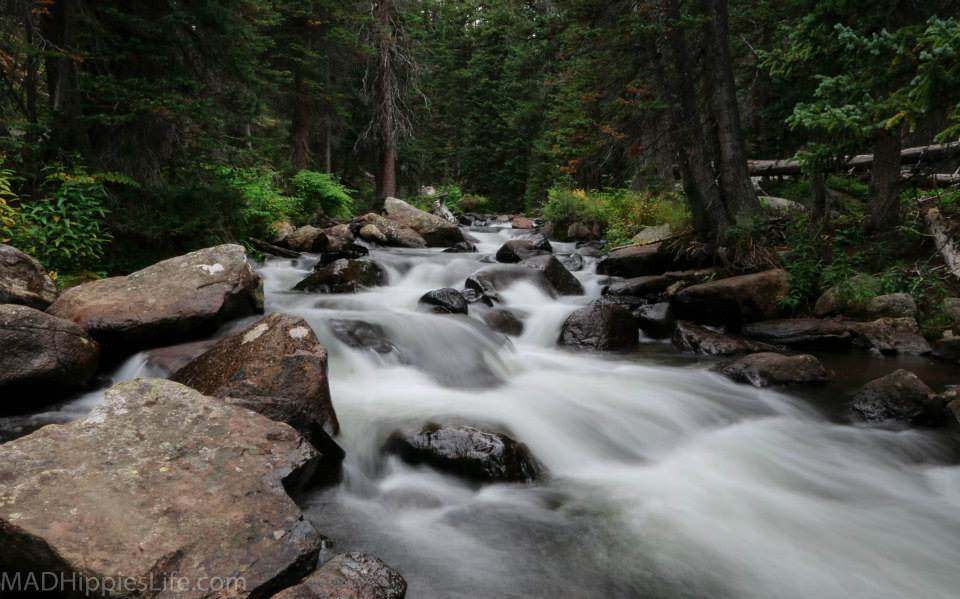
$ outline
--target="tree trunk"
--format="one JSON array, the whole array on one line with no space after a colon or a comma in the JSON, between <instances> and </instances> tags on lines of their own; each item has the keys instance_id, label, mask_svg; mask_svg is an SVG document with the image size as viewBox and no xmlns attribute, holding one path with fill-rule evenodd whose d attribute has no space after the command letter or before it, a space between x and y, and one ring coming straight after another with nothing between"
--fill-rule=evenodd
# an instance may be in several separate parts
<instances>
[{"instance_id":1,"label":"tree trunk","mask_svg":"<svg viewBox=\"0 0 960 599\"><path fill-rule=\"evenodd\" d=\"M812 208L812 220L817 223L825 221L829 213L827 193L824 173L820 168L816 168L813 172L811 178Z\"/></svg>"},{"instance_id":2,"label":"tree trunk","mask_svg":"<svg viewBox=\"0 0 960 599\"><path fill-rule=\"evenodd\" d=\"M893 131L882 129L875 139L873 167L871 171L870 194L870 229L874 231L890 230L900 223L900 206L899 195L901 184L901 138L899 128Z\"/></svg>"},{"instance_id":3,"label":"tree trunk","mask_svg":"<svg viewBox=\"0 0 960 599\"><path fill-rule=\"evenodd\" d=\"M292 165L295 170L302 170L308 168L310 161L310 134L312 126L313 108L312 99L307 95L302 74L299 70L295 76L294 87L294 112L292 122Z\"/></svg>"},{"instance_id":4,"label":"tree trunk","mask_svg":"<svg viewBox=\"0 0 960 599\"><path fill-rule=\"evenodd\" d=\"M376 93L380 127L379 136L382 146L380 175L378 183L378 200L396 196L396 147L398 136L396 119L397 111L396 97L398 93L396 75L392 57L394 32L392 30L392 14L394 10L392 0L379 0L376 9L376 44L378 67L378 76Z\"/></svg>"},{"instance_id":5,"label":"tree trunk","mask_svg":"<svg viewBox=\"0 0 960 599\"><path fill-rule=\"evenodd\" d=\"M396 149L394 143L385 143L383 150L381 163L378 198L382 200L388 197L396 197Z\"/></svg>"},{"instance_id":6,"label":"tree trunk","mask_svg":"<svg viewBox=\"0 0 960 599\"><path fill-rule=\"evenodd\" d=\"M31 4L25 4L23 17L25 29L25 38L28 49L28 54L26 58L24 83L26 115L27 119L30 124L26 133L26 142L31 146L39 139L38 107L39 65L35 44L37 35L35 29L34 17L31 10Z\"/></svg>"},{"instance_id":7,"label":"tree trunk","mask_svg":"<svg viewBox=\"0 0 960 599\"><path fill-rule=\"evenodd\" d=\"M727 211L734 221L742 216L754 213L759 210L759 202L748 171L745 146L737 97L728 37L728 11L727 0L704 0L703 7L706 19L705 32L706 49L705 64L713 89L708 90L713 114L716 121L720 155L719 176Z\"/></svg>"}]
</instances>

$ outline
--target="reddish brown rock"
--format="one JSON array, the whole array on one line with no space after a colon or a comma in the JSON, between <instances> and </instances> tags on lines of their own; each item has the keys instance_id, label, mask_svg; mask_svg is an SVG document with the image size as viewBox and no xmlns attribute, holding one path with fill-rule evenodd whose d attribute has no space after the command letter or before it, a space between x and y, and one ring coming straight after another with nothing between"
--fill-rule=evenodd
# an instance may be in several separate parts
<instances>
[{"instance_id":1,"label":"reddish brown rock","mask_svg":"<svg viewBox=\"0 0 960 599\"><path fill-rule=\"evenodd\" d=\"M0 304L20 304L43 310L56 300L58 293L57 287L40 263L32 257L12 246L0 244Z\"/></svg>"}]
</instances>

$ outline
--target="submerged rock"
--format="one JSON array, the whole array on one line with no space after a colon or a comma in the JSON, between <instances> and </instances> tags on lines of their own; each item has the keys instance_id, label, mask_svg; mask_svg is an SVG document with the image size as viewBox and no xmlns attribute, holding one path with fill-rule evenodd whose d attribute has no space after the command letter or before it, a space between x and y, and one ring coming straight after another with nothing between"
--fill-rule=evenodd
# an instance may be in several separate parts
<instances>
[{"instance_id":1,"label":"submerged rock","mask_svg":"<svg viewBox=\"0 0 960 599\"><path fill-rule=\"evenodd\" d=\"M482 317L484 321L491 330L511 336L518 336L522 335L524 328L523 322L511 311L504 309L492 309L483 313Z\"/></svg>"},{"instance_id":2,"label":"submerged rock","mask_svg":"<svg viewBox=\"0 0 960 599\"><path fill-rule=\"evenodd\" d=\"M358 260L366 257L370 254L368 248L352 242L348 242L341 245L336 249L330 250L322 253L319 262L319 266L326 266L338 260Z\"/></svg>"},{"instance_id":3,"label":"submerged rock","mask_svg":"<svg viewBox=\"0 0 960 599\"><path fill-rule=\"evenodd\" d=\"M771 346L719 333L688 321L677 321L673 332L672 341L678 349L704 355L715 356L726 356L746 353L765 352L773 350Z\"/></svg>"},{"instance_id":4,"label":"submerged rock","mask_svg":"<svg viewBox=\"0 0 960 599\"><path fill-rule=\"evenodd\" d=\"M301 318L280 313L273 313L235 335L225 338L173 374L171 380L188 385L206 395L222 398L291 425L325 454L342 454L328 437L339 433L339 424L331 400L327 372L327 353L306 321Z\"/></svg>"},{"instance_id":5,"label":"submerged rock","mask_svg":"<svg viewBox=\"0 0 960 599\"><path fill-rule=\"evenodd\" d=\"M61 398L54 392L66 389L77 389L85 387L95 374L99 363L100 351L98 344L78 325L70 321L58 318L24 305L0 304L0 399L0 413L33 408Z\"/></svg>"},{"instance_id":6,"label":"submerged rock","mask_svg":"<svg viewBox=\"0 0 960 599\"><path fill-rule=\"evenodd\" d=\"M499 293L520 282L530 283L547 295L555 298L556 294L553 286L542 271L517 265L497 265L483 268L466 279L465 284L466 288L473 291L494 301L502 301Z\"/></svg>"},{"instance_id":7,"label":"submerged rock","mask_svg":"<svg viewBox=\"0 0 960 599\"><path fill-rule=\"evenodd\" d=\"M294 429L170 381L156 379L124 382L107 391L104 401L85 419L62 425L49 425L25 437L0 445L0 478L3 482L3 500L0 504L0 568L5 572L62 572L68 577L162 582L165 578L243 580L244 586L223 595L267 597L306 575L314 567L322 539L284 490L311 471L318 454Z\"/></svg>"},{"instance_id":8,"label":"submerged rock","mask_svg":"<svg viewBox=\"0 0 960 599\"><path fill-rule=\"evenodd\" d=\"M336 338L350 347L357 349L369 349L381 354L385 354L395 351L395 347L390 341L384 328L378 325L356 320L332 319L326 322L332 333Z\"/></svg>"},{"instance_id":9,"label":"submerged rock","mask_svg":"<svg viewBox=\"0 0 960 599\"><path fill-rule=\"evenodd\" d=\"M779 314L781 300L786 297L790 289L789 277L785 270L773 270L764 272L721 279L684 288L673 297L674 310L678 318L699 323L740 327L743 323L774 318Z\"/></svg>"},{"instance_id":10,"label":"submerged rock","mask_svg":"<svg viewBox=\"0 0 960 599\"><path fill-rule=\"evenodd\" d=\"M518 442L503 434L487 432L469 426L447 427L429 425L416 434L394 433L386 442L385 451L396 454L410 464L426 464L438 470L481 483L504 482L530 482L542 476L543 468L524 444Z\"/></svg>"},{"instance_id":11,"label":"submerged rock","mask_svg":"<svg viewBox=\"0 0 960 599\"><path fill-rule=\"evenodd\" d=\"M602 302L596 302L573 312L564 322L558 342L559 346L584 350L629 350L639 343L639 323L629 310L617 304Z\"/></svg>"},{"instance_id":12,"label":"submerged rock","mask_svg":"<svg viewBox=\"0 0 960 599\"><path fill-rule=\"evenodd\" d=\"M426 241L427 245L432 246L450 247L465 240L462 232L459 227L441 218L418 209L397 198L385 198L384 207L388 218L414 230Z\"/></svg>"},{"instance_id":13,"label":"submerged rock","mask_svg":"<svg viewBox=\"0 0 960 599\"><path fill-rule=\"evenodd\" d=\"M428 292L419 299L418 304L435 313L442 314L468 314L468 302L458 290L450 288L444 288Z\"/></svg>"},{"instance_id":14,"label":"submerged rock","mask_svg":"<svg viewBox=\"0 0 960 599\"><path fill-rule=\"evenodd\" d=\"M769 352L750 354L720 368L721 373L734 381L748 383L756 387L797 384L821 384L830 380L830 373L816 357L806 354L790 356Z\"/></svg>"},{"instance_id":15,"label":"submerged rock","mask_svg":"<svg viewBox=\"0 0 960 599\"><path fill-rule=\"evenodd\" d=\"M368 260L357 260L339 259L329 264L321 267L295 286L295 290L312 292L329 293L356 293L365 289L385 285L387 281L387 273L378 263Z\"/></svg>"},{"instance_id":16,"label":"submerged rock","mask_svg":"<svg viewBox=\"0 0 960 599\"><path fill-rule=\"evenodd\" d=\"M147 347L165 345L207 336L225 321L263 311L262 282L247 260L243 247L239 245L220 245L166 260L126 276L108 278L83 284L66 290L48 310L49 314L75 322L85 329L107 351L133 351Z\"/></svg>"},{"instance_id":17,"label":"submerged rock","mask_svg":"<svg viewBox=\"0 0 960 599\"><path fill-rule=\"evenodd\" d=\"M581 282L555 257L551 255L543 255L524 259L519 265L543 272L547 279L559 295L582 295L586 292Z\"/></svg>"},{"instance_id":18,"label":"submerged rock","mask_svg":"<svg viewBox=\"0 0 960 599\"><path fill-rule=\"evenodd\" d=\"M464 241L456 244L443 250L443 253L477 253L477 247L472 243L468 241Z\"/></svg>"},{"instance_id":19,"label":"submerged rock","mask_svg":"<svg viewBox=\"0 0 960 599\"><path fill-rule=\"evenodd\" d=\"M0 244L0 304L21 304L40 310L44 310L57 299L58 290L56 285L39 262L32 257L12 246Z\"/></svg>"},{"instance_id":20,"label":"submerged rock","mask_svg":"<svg viewBox=\"0 0 960 599\"><path fill-rule=\"evenodd\" d=\"M338 555L320 566L315 572L296 585L285 590L274 596L274 599L402 599L406 596L407 584L401 574L376 557L363 553L353 552Z\"/></svg>"},{"instance_id":21,"label":"submerged rock","mask_svg":"<svg viewBox=\"0 0 960 599\"><path fill-rule=\"evenodd\" d=\"M585 265L584 258L578 251L571 254L558 256L558 257L565 267L572 272L581 271Z\"/></svg>"},{"instance_id":22,"label":"submerged rock","mask_svg":"<svg viewBox=\"0 0 960 599\"><path fill-rule=\"evenodd\" d=\"M900 369L888 375L869 382L856 392L850 405L852 411L856 417L864 421L873 423L892 422L915 425L936 426L943 424L946 416L942 399L934 394L932 390L912 372Z\"/></svg>"}]
</instances>

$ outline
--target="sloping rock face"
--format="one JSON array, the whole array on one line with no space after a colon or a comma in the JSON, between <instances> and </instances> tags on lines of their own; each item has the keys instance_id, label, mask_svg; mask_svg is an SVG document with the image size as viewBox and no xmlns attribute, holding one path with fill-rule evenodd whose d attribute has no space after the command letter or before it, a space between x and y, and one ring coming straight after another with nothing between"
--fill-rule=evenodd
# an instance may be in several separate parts
<instances>
[{"instance_id":1,"label":"sloping rock face","mask_svg":"<svg viewBox=\"0 0 960 599\"><path fill-rule=\"evenodd\" d=\"M542 255L524 259L519 265L543 272L546 277L558 294L563 295L584 295L585 291L582 284L554 255Z\"/></svg>"},{"instance_id":2,"label":"sloping rock face","mask_svg":"<svg viewBox=\"0 0 960 599\"><path fill-rule=\"evenodd\" d=\"M247 260L243 246L230 244L200 250L164 261L126 276L110 278L83 284L65 291L47 311L52 315L76 322L108 351L133 350L190 340L210 334L224 321L263 311L262 282Z\"/></svg>"},{"instance_id":3,"label":"sloping rock face","mask_svg":"<svg viewBox=\"0 0 960 599\"><path fill-rule=\"evenodd\" d=\"M0 399L0 413L40 405L47 397L47 391L68 388L83 388L96 372L100 354L99 345L75 323L55 317L30 307L10 304L0 304ZM55 396L48 399L59 399Z\"/></svg>"},{"instance_id":4,"label":"sloping rock face","mask_svg":"<svg viewBox=\"0 0 960 599\"><path fill-rule=\"evenodd\" d=\"M484 431L469 426L447 427L429 425L416 434L394 433L387 442L385 451L399 455L404 461L414 464L427 464L438 470L483 483L500 482L526 482L534 480L542 474L543 468L532 455L527 447L506 435Z\"/></svg>"},{"instance_id":5,"label":"sloping rock face","mask_svg":"<svg viewBox=\"0 0 960 599\"><path fill-rule=\"evenodd\" d=\"M560 346L583 350L613 351L631 349L639 343L639 323L629 310L617 304L604 302L595 302L588 306L577 310L570 314L563 324L558 342Z\"/></svg>"},{"instance_id":6,"label":"sloping rock face","mask_svg":"<svg viewBox=\"0 0 960 599\"><path fill-rule=\"evenodd\" d=\"M659 243L641 246L634 246L618 249L611 252L597 264L597 274L629 278L662 274L668 265L665 257L659 253Z\"/></svg>"},{"instance_id":7,"label":"sloping rock face","mask_svg":"<svg viewBox=\"0 0 960 599\"><path fill-rule=\"evenodd\" d=\"M314 573L295 586L275 595L273 599L403 599L406 595L407 585L402 575L375 556L357 552L339 554L324 564Z\"/></svg>"},{"instance_id":8,"label":"sloping rock face","mask_svg":"<svg viewBox=\"0 0 960 599\"><path fill-rule=\"evenodd\" d=\"M0 244L0 304L20 304L43 310L56 300L58 293L57 287L39 262L25 253L12 246Z\"/></svg>"},{"instance_id":9,"label":"sloping rock face","mask_svg":"<svg viewBox=\"0 0 960 599\"><path fill-rule=\"evenodd\" d=\"M720 368L722 374L738 382L748 383L758 387L799 384L819 384L827 382L830 378L830 373L816 357L806 354L790 356L769 352L762 352L748 355Z\"/></svg>"},{"instance_id":10,"label":"sloping rock face","mask_svg":"<svg viewBox=\"0 0 960 599\"><path fill-rule=\"evenodd\" d=\"M503 263L518 263L525 259L532 257L550 254L549 250L536 247L532 240L520 239L514 239L506 242L499 248L495 256L497 261Z\"/></svg>"},{"instance_id":11,"label":"sloping rock face","mask_svg":"<svg viewBox=\"0 0 960 599\"><path fill-rule=\"evenodd\" d=\"M275 312L237 334L226 338L176 372L170 379L189 386L206 395L230 399L235 403L290 424L322 451L328 452L330 443L325 434L336 435L339 431L339 425L330 395L327 373L327 353L306 321L301 318Z\"/></svg>"},{"instance_id":12,"label":"sloping rock face","mask_svg":"<svg viewBox=\"0 0 960 599\"><path fill-rule=\"evenodd\" d=\"M56 572L104 581L123 578L162 585L164 580L233 580L235 586L220 597L267 597L310 572L321 548L321 538L284 490L313 466L317 452L289 426L237 408L170 381L154 379L123 382L107 391L105 400L84 420L44 427L30 435L0 445L0 570L7 572ZM176 587L139 596L196 598L212 596L199 590L176 592ZM132 592L117 592L116 596L135 596Z\"/></svg>"},{"instance_id":13,"label":"sloping rock face","mask_svg":"<svg viewBox=\"0 0 960 599\"><path fill-rule=\"evenodd\" d=\"M673 344L682 351L687 351L702 355L717 356L726 356L739 354L769 351L775 349L766 344L758 343L712 331L704 327L691 322L677 320L672 337Z\"/></svg>"},{"instance_id":14,"label":"sloping rock face","mask_svg":"<svg viewBox=\"0 0 960 599\"><path fill-rule=\"evenodd\" d=\"M673 298L674 310L678 318L706 324L722 325L738 327L744 323L777 317L779 310L779 303L788 293L790 289L789 277L786 271L778 269L764 272L721 279L688 287L678 292Z\"/></svg>"},{"instance_id":15,"label":"sloping rock face","mask_svg":"<svg viewBox=\"0 0 960 599\"><path fill-rule=\"evenodd\" d=\"M850 406L855 416L864 421L874 423L892 422L911 425L938 426L945 422L946 414L942 398L935 395L929 387L913 373L900 369L892 373L867 383L854 396Z\"/></svg>"},{"instance_id":16,"label":"sloping rock face","mask_svg":"<svg viewBox=\"0 0 960 599\"><path fill-rule=\"evenodd\" d=\"M384 206L388 218L414 230L424 239L429 246L449 247L466 240L458 226L452 224L441 218L418 209L401 200L394 198L386 198Z\"/></svg>"},{"instance_id":17,"label":"sloping rock face","mask_svg":"<svg viewBox=\"0 0 960 599\"><path fill-rule=\"evenodd\" d=\"M294 290L325 293L356 293L365 289L385 285L387 281L387 273L378 263L364 259L353 260L339 259L325 266L318 264L320 268L296 285Z\"/></svg>"}]
</instances>

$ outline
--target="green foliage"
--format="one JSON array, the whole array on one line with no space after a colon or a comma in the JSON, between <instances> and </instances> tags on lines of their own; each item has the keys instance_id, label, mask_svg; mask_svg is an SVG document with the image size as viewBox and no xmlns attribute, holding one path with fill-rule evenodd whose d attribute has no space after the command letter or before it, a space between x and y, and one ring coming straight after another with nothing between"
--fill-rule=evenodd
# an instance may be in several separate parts
<instances>
[{"instance_id":1,"label":"green foliage","mask_svg":"<svg viewBox=\"0 0 960 599\"><path fill-rule=\"evenodd\" d=\"M228 187L234 190L242 200L236 219L235 232L240 239L252 236L264 236L276 221L293 220L301 216L301 201L297 198L283 194L279 184L279 175L271 169L256 167L245 168L225 166L211 167L212 172Z\"/></svg>"},{"instance_id":2,"label":"green foliage","mask_svg":"<svg viewBox=\"0 0 960 599\"><path fill-rule=\"evenodd\" d=\"M490 208L490 201L486 196L475 194L464 194L461 200L460 205L461 210L466 213L486 213Z\"/></svg>"},{"instance_id":3,"label":"green foliage","mask_svg":"<svg viewBox=\"0 0 960 599\"><path fill-rule=\"evenodd\" d=\"M9 243L12 239L20 217L19 211L11 204L16 201L17 197L12 190L12 180L15 174L10 170L0 169L0 243Z\"/></svg>"},{"instance_id":4,"label":"green foliage","mask_svg":"<svg viewBox=\"0 0 960 599\"><path fill-rule=\"evenodd\" d=\"M308 218L320 209L327 215L338 218L351 218L353 214L353 200L350 194L354 191L347 188L331 174L307 170L301 170L292 177L290 184L293 194L301 202L298 210L301 216Z\"/></svg>"},{"instance_id":5,"label":"green foliage","mask_svg":"<svg viewBox=\"0 0 960 599\"><path fill-rule=\"evenodd\" d=\"M12 244L35 257L48 269L58 271L73 271L95 267L102 259L111 236L105 230L107 192L104 186L104 179L123 179L110 176L89 175L81 168L66 169L58 167L50 169L42 188L44 193L43 197L20 206L20 215L16 227L12 232Z\"/></svg>"}]
</instances>

